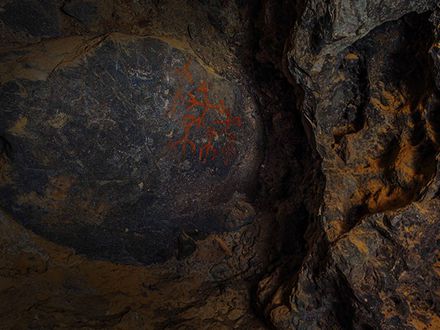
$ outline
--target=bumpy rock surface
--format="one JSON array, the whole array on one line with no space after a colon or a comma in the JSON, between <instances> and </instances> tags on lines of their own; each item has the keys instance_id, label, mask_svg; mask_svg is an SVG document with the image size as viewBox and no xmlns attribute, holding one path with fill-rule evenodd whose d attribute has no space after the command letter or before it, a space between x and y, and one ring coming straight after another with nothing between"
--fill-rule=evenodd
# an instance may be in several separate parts
<instances>
[{"instance_id":1,"label":"bumpy rock surface","mask_svg":"<svg viewBox=\"0 0 440 330\"><path fill-rule=\"evenodd\" d=\"M440 148L440 8L436 0L334 0L188 1L0 0L0 328L205 329L440 329L440 199L439 154Z\"/></svg>"},{"instance_id":2,"label":"bumpy rock surface","mask_svg":"<svg viewBox=\"0 0 440 330\"><path fill-rule=\"evenodd\" d=\"M273 294L269 304L265 293L280 280L277 272L260 283L260 299L265 304L265 314L277 328L339 328L434 329L439 327L439 239L440 235L438 190L439 120L438 72L431 59L438 63L437 15L433 13L436 1L329 1L308 1L293 31L286 54L289 74L304 91L304 100L301 106L307 124L313 132L313 142L322 159L321 167L326 181L321 203L306 235L308 250L299 268Z\"/></svg>"}]
</instances>

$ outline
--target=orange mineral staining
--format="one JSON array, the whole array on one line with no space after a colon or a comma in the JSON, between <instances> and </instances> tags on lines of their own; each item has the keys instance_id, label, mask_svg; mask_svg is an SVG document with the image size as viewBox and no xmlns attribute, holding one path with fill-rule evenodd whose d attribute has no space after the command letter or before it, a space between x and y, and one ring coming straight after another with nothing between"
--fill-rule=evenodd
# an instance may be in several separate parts
<instances>
[{"instance_id":1,"label":"orange mineral staining","mask_svg":"<svg viewBox=\"0 0 440 330\"><path fill-rule=\"evenodd\" d=\"M230 109L226 105L224 100L222 99L215 103L210 100L209 93L209 87L206 81L195 82L190 67L190 61L181 68L175 70L183 82L184 86L179 86L176 91L169 112L173 115L180 114L181 124L183 131L182 135L176 140L170 141L170 146L174 149L180 149L183 158L186 158L188 151L195 155L197 159L203 163L221 158L225 165L230 165L237 154L237 138L232 129L242 127L242 119L238 116L233 116Z\"/></svg>"}]
</instances>

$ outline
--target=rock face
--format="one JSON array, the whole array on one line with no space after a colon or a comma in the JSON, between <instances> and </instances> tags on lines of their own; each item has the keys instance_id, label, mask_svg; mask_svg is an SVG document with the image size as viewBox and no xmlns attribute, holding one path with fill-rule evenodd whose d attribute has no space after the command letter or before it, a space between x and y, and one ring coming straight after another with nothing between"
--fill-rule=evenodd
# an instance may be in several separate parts
<instances>
[{"instance_id":1,"label":"rock face","mask_svg":"<svg viewBox=\"0 0 440 330\"><path fill-rule=\"evenodd\" d=\"M257 171L263 158L263 129L257 109L257 96L243 63L250 45L248 38L250 8L234 4L170 1L166 3L143 1L8 1L0 2L0 37L1 41L0 78L0 265L0 328L166 328L239 327L264 328L251 309L251 288L276 256L276 242L271 238L273 218L257 214L256 204L258 181ZM189 18L198 24L188 26Z\"/></svg>"},{"instance_id":2,"label":"rock face","mask_svg":"<svg viewBox=\"0 0 440 330\"><path fill-rule=\"evenodd\" d=\"M20 60L7 53L4 72L8 72L1 89L2 97L1 132L11 148L4 175L7 181L0 188L0 198L2 207L35 232L86 255L122 262L147 263L163 261L175 254L179 233L197 231L201 234L237 228L250 220L254 214L252 206L243 198L247 184L254 176L257 158L258 129L252 104L245 104L245 92L226 80L206 71L194 57L160 40L112 34L101 38L87 40L72 38L48 42L39 47L47 49L69 45L67 50L48 58L40 58L38 52L22 50ZM238 217L231 215L238 206L242 215Z\"/></svg>"},{"instance_id":3,"label":"rock face","mask_svg":"<svg viewBox=\"0 0 440 330\"><path fill-rule=\"evenodd\" d=\"M25 0L23 1L3 1L2 8L0 15L3 30L2 37L7 37L7 36L15 33L25 35L29 35L33 37L57 37L61 35L60 23L58 9L55 1L45 0L40 1L34 0Z\"/></svg>"},{"instance_id":4,"label":"rock face","mask_svg":"<svg viewBox=\"0 0 440 330\"><path fill-rule=\"evenodd\" d=\"M301 109L313 133L313 142L322 159L322 169L325 181L322 203L306 236L308 251L299 268L292 276L293 280L283 283L265 308L266 315L277 328L336 328L433 329L439 327L439 237L440 233L438 192L439 112L438 72L432 61L439 61L435 52L438 41L434 33L437 26L434 1L369 1L365 2L333 1L327 3L308 1L292 33L289 47L286 52L289 72L305 93ZM268 301L264 294L277 280L275 273L260 284L261 301Z\"/></svg>"},{"instance_id":5,"label":"rock face","mask_svg":"<svg viewBox=\"0 0 440 330\"><path fill-rule=\"evenodd\" d=\"M221 0L177 1L74 0L18 1L0 1L0 322L5 328L216 329L440 329L439 209L440 93L440 8L436 0L225 1Z\"/></svg>"}]
</instances>

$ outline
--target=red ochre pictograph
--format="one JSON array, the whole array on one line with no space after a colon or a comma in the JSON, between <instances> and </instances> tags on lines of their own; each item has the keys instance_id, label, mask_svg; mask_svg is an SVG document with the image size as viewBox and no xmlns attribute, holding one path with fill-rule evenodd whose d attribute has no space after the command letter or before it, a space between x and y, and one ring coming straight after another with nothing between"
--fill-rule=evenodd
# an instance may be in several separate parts
<instances>
[{"instance_id":1,"label":"red ochre pictograph","mask_svg":"<svg viewBox=\"0 0 440 330\"><path fill-rule=\"evenodd\" d=\"M190 69L191 61L179 68L175 69L181 83L174 95L169 112L172 117L179 113L181 118L181 125L183 132L179 138L170 142L171 149L180 149L183 158L187 158L187 151L196 156L199 161L205 163L209 160L213 161L221 158L226 166L230 164L237 154L237 138L232 129L242 127L242 119L238 116L233 116L229 108L227 108L223 99L213 104L209 97L209 88L206 81L196 82Z\"/></svg>"}]
</instances>

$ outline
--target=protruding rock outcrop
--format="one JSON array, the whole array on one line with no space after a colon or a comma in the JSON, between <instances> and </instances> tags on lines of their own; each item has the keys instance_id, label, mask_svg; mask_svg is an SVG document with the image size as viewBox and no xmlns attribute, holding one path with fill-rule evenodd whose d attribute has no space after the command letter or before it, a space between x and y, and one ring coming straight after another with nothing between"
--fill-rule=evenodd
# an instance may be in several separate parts
<instances>
[{"instance_id":1,"label":"protruding rock outcrop","mask_svg":"<svg viewBox=\"0 0 440 330\"><path fill-rule=\"evenodd\" d=\"M290 74L305 94L301 110L313 134L313 142L322 159L322 171L325 178L325 186L322 203L306 235L308 250L299 270L292 273L265 307L265 314L277 328L382 328L386 329L433 328L439 327L438 308L438 239L440 234L438 189L439 111L438 70L435 66L437 38L434 32L437 26L434 1L372 1L366 2L336 1L326 2L308 1L293 31L286 53ZM260 291L265 293L265 287L280 281L278 272L260 283Z\"/></svg>"}]
</instances>

